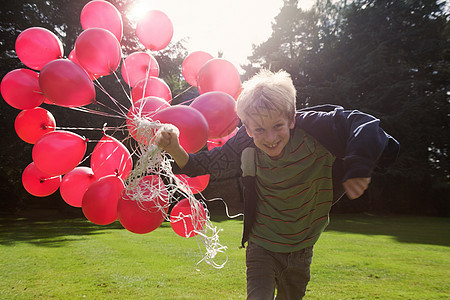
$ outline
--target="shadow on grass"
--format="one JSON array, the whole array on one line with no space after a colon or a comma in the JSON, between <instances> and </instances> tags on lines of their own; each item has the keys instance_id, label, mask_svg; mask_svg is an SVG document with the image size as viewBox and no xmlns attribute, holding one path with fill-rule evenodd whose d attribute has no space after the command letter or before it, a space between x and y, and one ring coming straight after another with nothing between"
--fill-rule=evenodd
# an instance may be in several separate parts
<instances>
[{"instance_id":1,"label":"shadow on grass","mask_svg":"<svg viewBox=\"0 0 450 300\"><path fill-rule=\"evenodd\" d=\"M68 242L79 240L88 235L97 235L103 233L107 230L124 229L118 221L104 226L94 224L86 219L82 214L69 216L62 215L55 211L32 211L10 216L0 216L0 245L11 246L18 242L23 242L45 247L59 247ZM379 235L390 236L403 243L410 243L440 245L450 247L450 218L406 216L375 216L367 214L350 215L344 214L332 214L330 224L325 231L333 231L366 235ZM211 217L212 221L219 222L230 220L225 214L212 212ZM160 227L170 227L169 222L164 222ZM242 216L232 219L242 223Z\"/></svg>"},{"instance_id":2,"label":"shadow on grass","mask_svg":"<svg viewBox=\"0 0 450 300\"><path fill-rule=\"evenodd\" d=\"M391 236L401 243L411 243L437 245L450 247L450 218L411 216L377 216L366 214L353 215L339 214L334 214L330 216L330 224L325 231L335 231L349 233L368 235L378 235Z\"/></svg>"},{"instance_id":3,"label":"shadow on grass","mask_svg":"<svg viewBox=\"0 0 450 300\"><path fill-rule=\"evenodd\" d=\"M62 247L64 243L79 240L81 236L101 234L108 229L124 229L118 221L108 225L102 226L94 224L82 216L65 216L60 214L56 211L50 210L26 211L16 215L0 216L0 245L11 246L18 242L27 242L38 246L51 247Z\"/></svg>"}]
</instances>

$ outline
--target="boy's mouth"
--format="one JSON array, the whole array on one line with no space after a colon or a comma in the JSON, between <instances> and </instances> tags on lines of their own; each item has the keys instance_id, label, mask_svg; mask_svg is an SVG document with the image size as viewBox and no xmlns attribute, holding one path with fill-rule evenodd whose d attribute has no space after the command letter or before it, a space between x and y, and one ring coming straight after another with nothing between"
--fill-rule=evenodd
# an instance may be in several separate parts
<instances>
[{"instance_id":1,"label":"boy's mouth","mask_svg":"<svg viewBox=\"0 0 450 300\"><path fill-rule=\"evenodd\" d=\"M270 149L273 149L277 147L279 143L278 141L277 143L269 144L265 144L266 147Z\"/></svg>"},{"instance_id":2,"label":"boy's mouth","mask_svg":"<svg viewBox=\"0 0 450 300\"><path fill-rule=\"evenodd\" d=\"M275 142L277 143L269 144L265 144L263 145L267 148L266 153L272 159L276 159L280 158L283 154L284 151L279 151L278 148L281 142Z\"/></svg>"}]
</instances>

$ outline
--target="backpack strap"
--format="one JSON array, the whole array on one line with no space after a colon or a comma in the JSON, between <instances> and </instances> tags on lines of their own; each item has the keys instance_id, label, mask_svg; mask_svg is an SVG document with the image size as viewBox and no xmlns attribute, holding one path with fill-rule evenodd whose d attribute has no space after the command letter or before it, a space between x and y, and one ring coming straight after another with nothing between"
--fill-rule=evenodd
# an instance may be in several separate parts
<instances>
[{"instance_id":1,"label":"backpack strap","mask_svg":"<svg viewBox=\"0 0 450 300\"><path fill-rule=\"evenodd\" d=\"M241 165L242 175L243 177L250 176L255 176L256 174L256 163L255 159L256 149L251 147L250 147L243 149L241 156Z\"/></svg>"},{"instance_id":2,"label":"backpack strap","mask_svg":"<svg viewBox=\"0 0 450 300\"><path fill-rule=\"evenodd\" d=\"M244 213L244 223L243 234L241 244L242 247L245 248L245 244L248 240L253 224L255 220L256 210L256 204L257 200L256 191L256 149L249 147L243 150L241 156L242 183L243 185Z\"/></svg>"}]
</instances>

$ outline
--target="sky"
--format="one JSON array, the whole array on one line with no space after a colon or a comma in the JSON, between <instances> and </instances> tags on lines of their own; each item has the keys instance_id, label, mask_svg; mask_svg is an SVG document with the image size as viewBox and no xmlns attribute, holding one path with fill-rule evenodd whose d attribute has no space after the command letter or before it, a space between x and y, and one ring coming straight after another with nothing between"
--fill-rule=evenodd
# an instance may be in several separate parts
<instances>
[{"instance_id":1,"label":"sky","mask_svg":"<svg viewBox=\"0 0 450 300\"><path fill-rule=\"evenodd\" d=\"M259 44L265 41L271 34L271 25L274 19L278 14L283 4L283 0L164 0L138 0L130 13L138 18L139 12L144 12L150 9L157 9L163 11L172 21L174 28L173 42L188 37L185 45L189 52L198 51L206 51L216 58L219 51L223 52L223 57L231 62L241 71L239 65L247 63L247 56L252 55L252 44ZM299 0L302 9L309 9L315 0Z\"/></svg>"}]
</instances>

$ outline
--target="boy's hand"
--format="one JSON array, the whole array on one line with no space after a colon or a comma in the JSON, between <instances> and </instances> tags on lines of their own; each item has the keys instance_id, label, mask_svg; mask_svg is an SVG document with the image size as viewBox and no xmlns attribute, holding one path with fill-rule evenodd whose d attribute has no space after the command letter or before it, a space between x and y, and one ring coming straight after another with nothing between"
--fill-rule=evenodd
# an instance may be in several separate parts
<instances>
[{"instance_id":1,"label":"boy's hand","mask_svg":"<svg viewBox=\"0 0 450 300\"><path fill-rule=\"evenodd\" d=\"M170 154L172 149L173 150L174 150L180 147L179 143L178 136L175 132L169 131L165 131L161 130L157 136L155 141L156 145L162 149Z\"/></svg>"},{"instance_id":2,"label":"boy's hand","mask_svg":"<svg viewBox=\"0 0 450 300\"><path fill-rule=\"evenodd\" d=\"M350 199L355 199L361 196L368 187L369 183L370 183L371 179L370 177L366 177L364 178L353 178L346 180L343 184L343 186L346 192L347 197Z\"/></svg>"},{"instance_id":3,"label":"boy's hand","mask_svg":"<svg viewBox=\"0 0 450 300\"><path fill-rule=\"evenodd\" d=\"M183 149L179 143L179 133L177 129L176 130L170 129L166 130L162 129L156 137L155 144L159 147L165 151L170 154L177 164L181 169L188 163L189 157L188 153Z\"/></svg>"}]
</instances>

